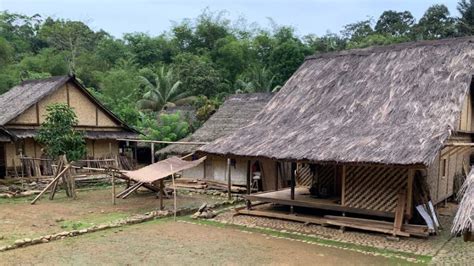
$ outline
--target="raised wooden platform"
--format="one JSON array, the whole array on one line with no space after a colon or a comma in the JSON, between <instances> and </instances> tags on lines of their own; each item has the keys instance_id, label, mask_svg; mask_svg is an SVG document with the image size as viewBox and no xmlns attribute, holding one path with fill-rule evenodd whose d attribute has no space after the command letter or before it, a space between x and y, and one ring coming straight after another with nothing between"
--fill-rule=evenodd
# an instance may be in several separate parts
<instances>
[{"instance_id":1,"label":"raised wooden platform","mask_svg":"<svg viewBox=\"0 0 474 266\"><path fill-rule=\"evenodd\" d=\"M291 192L290 188L277 191L270 191L246 195L244 198L252 202L253 201L265 202L289 206L294 206L318 209L352 213L375 216L394 218L394 213L362 209L344 206L340 205L340 198L329 198L327 199L315 198L311 196L307 187L297 187L295 190L295 197L293 201L291 198Z\"/></svg>"}]
</instances>

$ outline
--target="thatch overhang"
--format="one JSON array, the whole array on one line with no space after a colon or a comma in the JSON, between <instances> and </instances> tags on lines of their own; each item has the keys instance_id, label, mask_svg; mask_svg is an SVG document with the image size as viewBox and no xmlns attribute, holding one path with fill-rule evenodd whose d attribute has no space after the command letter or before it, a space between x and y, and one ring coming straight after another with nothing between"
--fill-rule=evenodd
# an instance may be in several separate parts
<instances>
[{"instance_id":1,"label":"thatch overhang","mask_svg":"<svg viewBox=\"0 0 474 266\"><path fill-rule=\"evenodd\" d=\"M227 136L250 122L255 116L270 100L274 94L272 93L252 93L248 94L237 94L230 96L210 118L198 129L191 135L179 141L184 142L211 142L221 137ZM167 155L183 155L195 152L201 145L171 144L157 152L158 154Z\"/></svg>"},{"instance_id":2,"label":"thatch overhang","mask_svg":"<svg viewBox=\"0 0 474 266\"><path fill-rule=\"evenodd\" d=\"M309 57L265 107L248 125L233 133L200 148L203 153L228 156L261 157L282 160L346 163L366 163L400 165L429 165L452 133L460 116L463 101L471 85L474 63L474 37L427 41L322 54Z\"/></svg>"},{"instance_id":3,"label":"thatch overhang","mask_svg":"<svg viewBox=\"0 0 474 266\"><path fill-rule=\"evenodd\" d=\"M0 96L0 126L3 126L43 99L56 91L68 82L72 82L93 102L108 116L114 121L121 125L121 127L127 131L138 133L140 133L129 126L122 120L114 114L97 99L73 76L57 76L49 78L34 80L27 80L16 86Z\"/></svg>"},{"instance_id":4,"label":"thatch overhang","mask_svg":"<svg viewBox=\"0 0 474 266\"><path fill-rule=\"evenodd\" d=\"M84 132L84 138L93 140L122 139L135 139L139 137L139 135L133 132L121 131L101 131L83 130L77 129L80 131ZM33 129L8 129L9 133L18 139L33 138L37 135L37 130Z\"/></svg>"}]
</instances>

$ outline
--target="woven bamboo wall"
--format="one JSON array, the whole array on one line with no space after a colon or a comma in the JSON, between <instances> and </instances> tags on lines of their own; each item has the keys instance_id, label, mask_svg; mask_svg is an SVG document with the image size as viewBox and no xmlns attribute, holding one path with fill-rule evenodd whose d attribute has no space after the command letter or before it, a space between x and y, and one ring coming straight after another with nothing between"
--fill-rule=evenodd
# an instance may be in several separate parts
<instances>
[{"instance_id":1,"label":"woven bamboo wall","mask_svg":"<svg viewBox=\"0 0 474 266\"><path fill-rule=\"evenodd\" d=\"M297 166L296 178L296 182L297 186L311 186L313 181L313 174L312 172L309 164L302 163L298 163Z\"/></svg>"},{"instance_id":2,"label":"woven bamboo wall","mask_svg":"<svg viewBox=\"0 0 474 266\"><path fill-rule=\"evenodd\" d=\"M387 212L394 212L396 207L397 200L400 189L406 188L408 175L408 169L404 168L373 166L346 166L345 193L345 205L350 207Z\"/></svg>"}]
</instances>

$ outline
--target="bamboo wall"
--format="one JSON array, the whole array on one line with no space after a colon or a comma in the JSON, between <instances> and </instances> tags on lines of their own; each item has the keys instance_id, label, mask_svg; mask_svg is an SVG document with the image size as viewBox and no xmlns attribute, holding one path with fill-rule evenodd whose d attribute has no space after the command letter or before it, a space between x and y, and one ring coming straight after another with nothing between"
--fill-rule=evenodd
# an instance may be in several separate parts
<instances>
[{"instance_id":1,"label":"bamboo wall","mask_svg":"<svg viewBox=\"0 0 474 266\"><path fill-rule=\"evenodd\" d=\"M7 126L37 126L43 122L47 113L46 108L49 104L56 103L65 103L73 108L78 118L78 126L90 128L92 130L103 130L100 128L107 128L107 130L119 129L121 126L114 121L105 113L92 101L73 83L68 83L33 106L28 109L22 114L7 124Z\"/></svg>"},{"instance_id":2,"label":"bamboo wall","mask_svg":"<svg viewBox=\"0 0 474 266\"><path fill-rule=\"evenodd\" d=\"M408 172L408 168L381 166L346 166L346 172L343 193L342 205L350 207L371 210L386 212L395 212L398 196L402 189L407 189Z\"/></svg>"}]
</instances>

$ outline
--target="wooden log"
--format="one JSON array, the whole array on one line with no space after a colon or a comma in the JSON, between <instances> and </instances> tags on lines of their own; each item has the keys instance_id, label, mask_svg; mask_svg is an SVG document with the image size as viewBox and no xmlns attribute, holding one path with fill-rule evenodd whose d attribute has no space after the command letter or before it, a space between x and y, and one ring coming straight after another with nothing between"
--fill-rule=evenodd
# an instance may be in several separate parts
<instances>
[{"instance_id":1,"label":"wooden log","mask_svg":"<svg viewBox=\"0 0 474 266\"><path fill-rule=\"evenodd\" d=\"M31 204L35 204L38 199L56 182L57 182L62 175L70 168L70 165L67 165L53 180L53 181L48 184L37 196L36 198L31 201Z\"/></svg>"},{"instance_id":2,"label":"wooden log","mask_svg":"<svg viewBox=\"0 0 474 266\"><path fill-rule=\"evenodd\" d=\"M127 198L130 195L135 191L139 189L143 184L143 182L138 182L132 189L128 189L130 190L122 196L120 197L123 199Z\"/></svg>"},{"instance_id":3,"label":"wooden log","mask_svg":"<svg viewBox=\"0 0 474 266\"><path fill-rule=\"evenodd\" d=\"M241 209L236 212L239 214L249 215L254 216L262 217L279 219L293 221L301 222L311 224L315 224L322 225L326 224L327 219L323 218L314 217L302 216L286 214L268 211L249 210L247 209Z\"/></svg>"}]
</instances>

